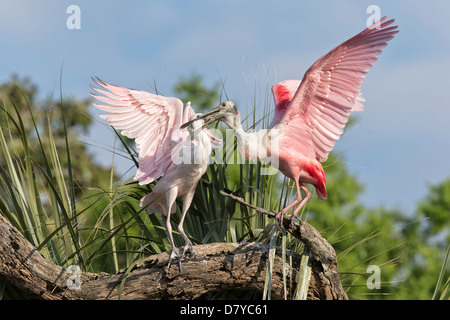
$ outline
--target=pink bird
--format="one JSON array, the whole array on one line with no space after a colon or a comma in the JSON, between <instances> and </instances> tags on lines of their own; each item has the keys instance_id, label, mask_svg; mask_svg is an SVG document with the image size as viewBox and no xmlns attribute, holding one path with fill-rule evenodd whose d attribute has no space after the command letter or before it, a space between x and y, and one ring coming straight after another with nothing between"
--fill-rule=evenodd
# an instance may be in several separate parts
<instances>
[{"instance_id":1,"label":"pink bird","mask_svg":"<svg viewBox=\"0 0 450 320\"><path fill-rule=\"evenodd\" d=\"M360 33L335 48L315 62L306 72L302 81L294 80L284 81L274 85L272 89L276 106L274 118L269 128L253 133L247 133L243 130L239 112L235 107L225 103L201 117L219 119L233 129L242 153L249 158L256 158L277 167L284 175L295 181L297 195L294 201L277 214L276 219L280 226L284 215L290 210L294 208L293 212L288 216L292 221L311 196L310 190L304 186L312 183L320 200L327 198L325 173L321 163L327 160L328 155L342 134L351 112L363 110L360 88L363 80L382 50L398 31L396 26L389 27L395 20L386 21L384 17ZM302 197L301 189L306 194Z\"/></svg>"},{"instance_id":2,"label":"pink bird","mask_svg":"<svg viewBox=\"0 0 450 320\"><path fill-rule=\"evenodd\" d=\"M166 97L145 92L112 85L98 79L93 80L106 91L92 86L90 87L104 96L90 93L96 99L107 104L93 104L98 108L109 113L100 116L124 135L135 140L138 153L139 167L134 178L142 185L148 184L159 178L151 193L141 199L140 205L147 209L148 213L156 213L167 216L166 225L172 249L170 255L168 268L174 258L178 258L179 268L181 272L181 261L180 256L190 250L191 258L196 256L193 246L183 229L183 222L194 196L196 185L207 169L212 148L218 148L223 141L206 128L207 123L202 120L191 123L186 130L180 130L180 125L198 117L188 102L184 107L181 100L171 97ZM185 247L178 252L175 247L173 239L170 217L176 210L175 201L177 197L183 197L183 204L182 213L178 229L185 241Z\"/></svg>"}]
</instances>

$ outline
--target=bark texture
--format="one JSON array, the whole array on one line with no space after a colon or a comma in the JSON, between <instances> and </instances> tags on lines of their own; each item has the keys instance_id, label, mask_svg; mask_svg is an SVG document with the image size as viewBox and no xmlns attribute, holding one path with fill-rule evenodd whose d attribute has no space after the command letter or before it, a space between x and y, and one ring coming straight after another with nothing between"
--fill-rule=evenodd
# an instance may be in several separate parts
<instances>
[{"instance_id":1,"label":"bark texture","mask_svg":"<svg viewBox=\"0 0 450 320\"><path fill-rule=\"evenodd\" d=\"M234 289L263 291L269 249L268 245L256 243L215 243L195 246L197 258L190 260L183 260L183 269L180 274L176 263L167 269L169 255L165 253L153 255L137 263L131 268L112 275L105 273L98 274L69 272L63 268L48 261L0 214L0 276L31 298L60 300L67 299L119 299L143 299L192 299L201 297L204 293ZM307 299L348 299L340 283L336 257L332 248L313 227L304 222L297 225L285 224L287 230L304 242L311 254L312 275ZM281 300L284 296L281 250L277 250L273 272L271 298ZM287 265L288 269L292 269L292 287L295 288L301 256L292 251L292 266ZM80 282L74 281L78 275Z\"/></svg>"}]
</instances>

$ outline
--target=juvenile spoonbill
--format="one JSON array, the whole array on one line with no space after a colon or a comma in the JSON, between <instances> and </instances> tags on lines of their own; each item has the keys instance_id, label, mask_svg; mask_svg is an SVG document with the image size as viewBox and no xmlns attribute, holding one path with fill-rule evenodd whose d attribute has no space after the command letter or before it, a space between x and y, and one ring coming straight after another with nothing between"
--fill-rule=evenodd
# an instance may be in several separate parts
<instances>
[{"instance_id":1,"label":"juvenile spoonbill","mask_svg":"<svg viewBox=\"0 0 450 320\"><path fill-rule=\"evenodd\" d=\"M200 179L206 171L209 164L212 148L218 148L221 144L222 140L206 128L208 121L201 120L193 122L181 129L182 124L199 117L188 102L184 107L181 99L170 97L166 97L110 84L98 79L94 79L95 83L102 88L90 87L101 95L91 93L92 97L106 104L94 104L97 108L108 113L100 116L125 136L135 140L138 153L139 167L134 178L141 185L149 184L159 178L152 192L142 198L140 202L141 207L146 207L148 214L155 213L166 216L166 227L171 244L171 249L168 268L174 258L178 258L178 263L181 271L181 256L189 250L191 259L196 256L192 243L186 235L183 228L184 219L193 199L196 187ZM185 247L178 252L174 244L170 219L171 214L176 212L175 202L177 197L182 197L183 204L181 217L178 229L185 241Z\"/></svg>"}]
</instances>

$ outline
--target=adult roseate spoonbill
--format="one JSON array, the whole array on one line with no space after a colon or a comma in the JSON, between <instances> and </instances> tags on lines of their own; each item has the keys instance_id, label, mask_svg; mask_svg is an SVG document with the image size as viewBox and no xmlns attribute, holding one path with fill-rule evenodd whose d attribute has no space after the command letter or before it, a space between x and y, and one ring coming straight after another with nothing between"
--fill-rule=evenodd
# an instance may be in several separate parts
<instances>
[{"instance_id":1,"label":"adult roseate spoonbill","mask_svg":"<svg viewBox=\"0 0 450 320\"><path fill-rule=\"evenodd\" d=\"M327 198L325 173L321 164L326 160L335 143L340 137L352 111L363 109L360 87L363 79L383 49L398 31L396 26L389 27L395 20L386 21L384 17L357 35L341 44L315 62L306 72L302 81L290 80L275 84L272 89L276 106L274 118L268 130L261 130L255 133L247 133L242 129L239 111L229 104L224 104L201 117L219 119L233 129L245 156L267 162L272 162L284 175L295 181L297 195L295 200L276 215L277 221L282 226L281 220L288 211L297 206L288 217L292 220L312 195L303 184L313 184L320 200ZM306 197L302 198L301 190L305 192ZM278 148L273 148L275 140ZM275 165L273 159L277 160Z\"/></svg>"},{"instance_id":2,"label":"adult roseate spoonbill","mask_svg":"<svg viewBox=\"0 0 450 320\"><path fill-rule=\"evenodd\" d=\"M142 91L125 88L109 84L99 79L94 80L97 84L108 91L91 86L96 91L104 96L90 93L96 99L107 104L93 104L98 108L109 113L100 116L112 126L126 136L135 140L138 153L139 167L134 179L139 180L140 185L148 184L159 178L152 192L141 199L140 205L147 208L148 213L166 214L166 226L171 244L171 250L168 267L174 258L178 258L178 263L181 271L181 255L190 250L191 258L196 256L192 244L183 229L184 219L192 201L197 183L207 169L212 148L221 146L221 140L206 128L207 123L202 120L190 123L186 130L180 130L181 124L198 117L188 102L184 108L182 101L176 98L157 95ZM170 215L176 211L175 201L178 196L183 198L182 216L178 226L178 230L185 240L185 247L178 252L174 244L170 219Z\"/></svg>"}]
</instances>

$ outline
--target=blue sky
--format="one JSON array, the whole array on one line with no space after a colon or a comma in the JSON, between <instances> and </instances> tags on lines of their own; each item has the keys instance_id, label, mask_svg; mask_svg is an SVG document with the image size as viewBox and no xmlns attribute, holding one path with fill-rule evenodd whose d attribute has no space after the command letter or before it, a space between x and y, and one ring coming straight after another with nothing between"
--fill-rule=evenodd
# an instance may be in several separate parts
<instances>
[{"instance_id":1,"label":"blue sky","mask_svg":"<svg viewBox=\"0 0 450 320\"><path fill-rule=\"evenodd\" d=\"M428 184L436 184L450 176L450 99L448 93L450 89L450 2L446 1L320 1L232 1L54 1L10 0L0 2L0 35L2 40L0 82L7 81L13 73L29 77L38 85L41 95L58 97L60 70L63 65L63 96L88 97L90 76L97 76L111 83L152 92L154 82L163 95L173 95L172 88L181 76L188 76L194 71L203 76L207 86L223 79L230 99L236 102L242 114L254 104L262 106L273 83L289 79L300 79L312 63L337 45L364 29L369 16L366 12L368 5L377 5L383 15L396 19L400 32L385 49L363 83L362 92L366 100L365 112L357 114L358 121L337 144L335 149L349 168L366 186L362 199L369 206L383 205L411 212L418 201L426 195ZM88 136L83 136L82 141L94 145L89 148L99 162L110 165L112 155L102 150L103 146L113 146L113 135L97 116L99 112L91 108L96 123ZM81 12L81 30L69 30L66 25L68 5L77 4ZM124 172L133 164L117 158L118 168Z\"/></svg>"}]
</instances>

